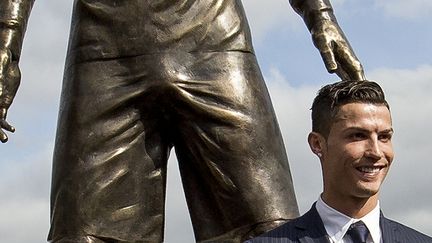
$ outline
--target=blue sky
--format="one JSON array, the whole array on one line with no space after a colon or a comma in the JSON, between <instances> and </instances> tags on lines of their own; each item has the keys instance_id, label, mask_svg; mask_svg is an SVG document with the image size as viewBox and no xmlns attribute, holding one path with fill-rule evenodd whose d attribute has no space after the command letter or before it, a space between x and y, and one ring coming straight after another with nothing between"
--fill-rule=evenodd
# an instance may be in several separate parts
<instances>
[{"instance_id":1,"label":"blue sky","mask_svg":"<svg viewBox=\"0 0 432 243\"><path fill-rule=\"evenodd\" d=\"M429 25L432 21L432 0L332 0L333 5L339 22L364 66L367 78L380 82L385 91L391 106L395 131L394 142L396 157L381 193L381 205L385 215L432 235L432 194L430 188L432 182L430 156L432 145L430 122L432 118L432 59L432 29ZM36 1L28 29L22 55L21 67L23 75L22 84L8 118L18 129L7 144L0 144L0 241L12 243L45 242L49 224L49 195L51 162L65 54L67 46L72 1L68 0ZM295 188L301 212L305 212L316 199L322 189L319 162L309 151L305 138L310 129L309 108L317 88L327 83L338 80L336 76L327 73L302 21L291 9L287 0L243 0L252 30L255 50L270 92L284 138L294 180ZM166 232L166 242L193 242L193 234L182 192L175 158L171 156L168 182Z\"/></svg>"}]
</instances>

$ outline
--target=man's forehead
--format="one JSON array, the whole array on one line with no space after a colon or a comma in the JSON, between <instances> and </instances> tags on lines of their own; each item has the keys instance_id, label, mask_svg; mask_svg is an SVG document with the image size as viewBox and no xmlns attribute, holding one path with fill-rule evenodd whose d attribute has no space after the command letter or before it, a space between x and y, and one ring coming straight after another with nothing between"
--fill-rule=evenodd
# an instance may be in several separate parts
<instances>
[{"instance_id":1,"label":"man's forehead","mask_svg":"<svg viewBox=\"0 0 432 243\"><path fill-rule=\"evenodd\" d=\"M357 102L355 103L349 103L339 106L339 107L335 116L335 120L340 119L346 119L347 117L356 116L364 116L380 114L382 115L386 114L390 115L390 112L387 106L384 104L362 103Z\"/></svg>"},{"instance_id":2,"label":"man's forehead","mask_svg":"<svg viewBox=\"0 0 432 243\"><path fill-rule=\"evenodd\" d=\"M333 120L333 123L340 123L344 122L344 123L348 122L353 123L359 122L363 120L375 121L379 120L382 122L386 122L391 124L391 115L389 109L384 105L379 104L363 103L349 103L344 105L340 106Z\"/></svg>"}]
</instances>

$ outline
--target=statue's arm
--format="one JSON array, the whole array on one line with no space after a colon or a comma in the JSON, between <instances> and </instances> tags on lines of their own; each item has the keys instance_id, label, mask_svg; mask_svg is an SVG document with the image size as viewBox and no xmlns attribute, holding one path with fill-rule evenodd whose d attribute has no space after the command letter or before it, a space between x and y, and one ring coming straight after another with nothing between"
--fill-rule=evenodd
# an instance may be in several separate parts
<instances>
[{"instance_id":1,"label":"statue's arm","mask_svg":"<svg viewBox=\"0 0 432 243\"><path fill-rule=\"evenodd\" d=\"M290 0L290 4L294 9L303 19L306 25L311 33L314 44L319 50L327 69L330 73L337 73L340 78L344 80L364 80L365 78L362 66L355 54L347 39L338 24L329 0Z\"/></svg>"},{"instance_id":2,"label":"statue's arm","mask_svg":"<svg viewBox=\"0 0 432 243\"><path fill-rule=\"evenodd\" d=\"M20 58L23 39L27 23L34 1L35 0L1 0L0 3L0 141L4 143L9 139L4 131L14 132L15 128L6 121L7 112L14 98L19 85L21 76L18 64Z\"/></svg>"}]
</instances>

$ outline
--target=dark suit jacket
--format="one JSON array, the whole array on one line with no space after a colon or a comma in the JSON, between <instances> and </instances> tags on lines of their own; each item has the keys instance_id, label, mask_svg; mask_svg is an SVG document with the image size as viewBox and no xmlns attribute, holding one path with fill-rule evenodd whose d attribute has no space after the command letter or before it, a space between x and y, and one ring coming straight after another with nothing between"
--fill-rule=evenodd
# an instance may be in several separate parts
<instances>
[{"instance_id":1,"label":"dark suit jacket","mask_svg":"<svg viewBox=\"0 0 432 243\"><path fill-rule=\"evenodd\" d=\"M314 204L310 210L307 213L300 217L282 225L262 235L244 242L246 243L289 243L293 242L306 243L329 243L329 242L324 225L316 209ZM415 230L384 217L381 212L380 225L382 233L382 238L384 243L432 243L432 238L421 233Z\"/></svg>"}]
</instances>

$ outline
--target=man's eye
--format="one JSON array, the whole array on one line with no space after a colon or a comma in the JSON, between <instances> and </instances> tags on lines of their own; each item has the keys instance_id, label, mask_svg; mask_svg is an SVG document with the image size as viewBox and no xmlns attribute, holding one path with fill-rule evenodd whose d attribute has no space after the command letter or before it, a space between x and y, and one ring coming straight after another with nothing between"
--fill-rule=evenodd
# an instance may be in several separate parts
<instances>
[{"instance_id":1,"label":"man's eye","mask_svg":"<svg viewBox=\"0 0 432 243\"><path fill-rule=\"evenodd\" d=\"M349 136L351 139L358 140L364 139L366 136L365 134L361 133L354 133Z\"/></svg>"},{"instance_id":2,"label":"man's eye","mask_svg":"<svg viewBox=\"0 0 432 243\"><path fill-rule=\"evenodd\" d=\"M378 138L380 141L387 142L391 140L392 136L391 134L381 134L383 135L379 135Z\"/></svg>"}]
</instances>

